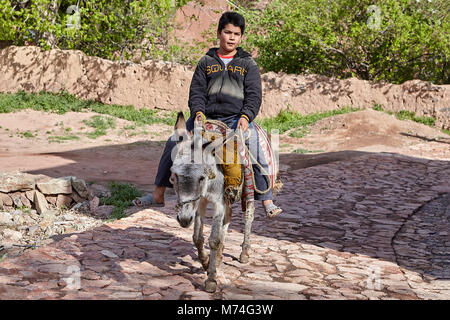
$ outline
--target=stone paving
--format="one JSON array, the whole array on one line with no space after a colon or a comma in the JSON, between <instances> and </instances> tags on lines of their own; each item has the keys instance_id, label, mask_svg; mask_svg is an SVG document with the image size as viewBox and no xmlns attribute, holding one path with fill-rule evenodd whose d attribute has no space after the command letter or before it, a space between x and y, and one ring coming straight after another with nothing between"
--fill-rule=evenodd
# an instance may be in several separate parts
<instances>
[{"instance_id":1,"label":"stone paving","mask_svg":"<svg viewBox=\"0 0 450 320\"><path fill-rule=\"evenodd\" d=\"M243 237L241 213L236 208L225 245L223 262L220 268L218 292L211 294L202 291L206 275L196 257L196 250L192 242L192 227L183 230L175 220L173 197L161 211L149 209L139 211L124 219L81 233L65 235L53 243L0 263L0 299L295 299L450 299L450 162L421 159L391 154L367 154L350 159L299 169L288 165L283 173L284 187L277 200L286 211L274 220L267 220L262 213L261 205L257 203L251 243L253 247L249 263L244 265L237 262ZM208 235L211 220L207 220L205 231Z\"/></svg>"}]
</instances>

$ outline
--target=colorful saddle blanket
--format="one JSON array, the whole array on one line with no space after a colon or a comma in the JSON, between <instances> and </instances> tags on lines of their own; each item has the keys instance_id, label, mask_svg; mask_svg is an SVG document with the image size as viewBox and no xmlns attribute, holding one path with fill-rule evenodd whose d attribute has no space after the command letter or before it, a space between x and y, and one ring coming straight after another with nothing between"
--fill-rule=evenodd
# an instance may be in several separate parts
<instances>
[{"instance_id":1,"label":"colorful saddle blanket","mask_svg":"<svg viewBox=\"0 0 450 320\"><path fill-rule=\"evenodd\" d=\"M243 182L239 198L242 200L242 209L245 210L247 201L253 201L255 191L261 193L267 193L271 188L274 194L280 190L282 185L279 175L279 168L278 155L274 150L268 135L256 122L253 123L254 130L247 130L246 137L241 137L237 134L232 136L237 142L240 163L242 167ZM219 135L225 138L232 131L225 123L215 120L206 120L204 124L204 130L207 135ZM252 165L260 166L260 170L268 181L268 188L265 190L258 190L255 185L254 173ZM252 154L242 139L248 140L250 134L256 134L259 147L256 154Z\"/></svg>"}]
</instances>

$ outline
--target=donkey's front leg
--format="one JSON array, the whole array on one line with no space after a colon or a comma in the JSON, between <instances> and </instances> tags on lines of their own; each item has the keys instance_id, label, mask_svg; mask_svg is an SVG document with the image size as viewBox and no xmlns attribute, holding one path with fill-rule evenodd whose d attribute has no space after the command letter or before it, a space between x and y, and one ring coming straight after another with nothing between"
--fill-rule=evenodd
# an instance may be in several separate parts
<instances>
[{"instance_id":1,"label":"donkey's front leg","mask_svg":"<svg viewBox=\"0 0 450 320\"><path fill-rule=\"evenodd\" d=\"M244 240L242 244L242 250L239 261L242 263L248 263L249 257L250 241L250 237L252 224L254 217L254 201L248 201L247 204L245 214L245 221Z\"/></svg>"},{"instance_id":2,"label":"donkey's front leg","mask_svg":"<svg viewBox=\"0 0 450 320\"><path fill-rule=\"evenodd\" d=\"M196 214L194 224L194 228L193 241L198 251L198 257L205 271L207 271L209 264L209 257L206 253L204 246L203 225L204 218L206 211L207 203L207 199L201 199Z\"/></svg>"},{"instance_id":3,"label":"donkey's front leg","mask_svg":"<svg viewBox=\"0 0 450 320\"><path fill-rule=\"evenodd\" d=\"M217 269L222 259L223 245L224 245L223 241L224 237L223 233L224 229L223 225L225 216L226 207L224 203L216 204L216 211L213 218L213 222L210 236L209 240L210 252L210 258L209 267L207 273L208 277L205 283L205 287L206 291L211 293L216 291L217 283L216 279L217 277Z\"/></svg>"}]
</instances>

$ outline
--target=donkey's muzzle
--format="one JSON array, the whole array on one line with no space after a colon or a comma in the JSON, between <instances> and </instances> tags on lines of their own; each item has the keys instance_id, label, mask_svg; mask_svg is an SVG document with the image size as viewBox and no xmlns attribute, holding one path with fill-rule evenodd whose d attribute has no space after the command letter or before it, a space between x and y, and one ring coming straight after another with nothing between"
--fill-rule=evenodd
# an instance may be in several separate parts
<instances>
[{"instance_id":1,"label":"donkey's muzzle","mask_svg":"<svg viewBox=\"0 0 450 320\"><path fill-rule=\"evenodd\" d=\"M180 218L177 214L177 218L176 218L180 225L181 226L184 228L186 228L190 226L193 220L193 216L185 218Z\"/></svg>"}]
</instances>

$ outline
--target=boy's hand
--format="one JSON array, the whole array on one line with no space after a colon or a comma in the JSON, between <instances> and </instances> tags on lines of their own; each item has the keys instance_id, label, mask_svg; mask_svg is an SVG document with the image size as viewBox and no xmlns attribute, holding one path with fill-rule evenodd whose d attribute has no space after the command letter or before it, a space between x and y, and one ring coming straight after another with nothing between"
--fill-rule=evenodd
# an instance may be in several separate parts
<instances>
[{"instance_id":1,"label":"boy's hand","mask_svg":"<svg viewBox=\"0 0 450 320\"><path fill-rule=\"evenodd\" d=\"M205 121L203 120L207 120L206 119L205 115L201 112L197 112L196 114L195 121L200 122Z\"/></svg>"},{"instance_id":2,"label":"boy's hand","mask_svg":"<svg viewBox=\"0 0 450 320\"><path fill-rule=\"evenodd\" d=\"M242 117L241 117L238 122L237 125L237 130L240 126L242 129L244 133L248 128L249 123L246 118Z\"/></svg>"}]
</instances>

